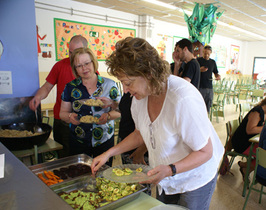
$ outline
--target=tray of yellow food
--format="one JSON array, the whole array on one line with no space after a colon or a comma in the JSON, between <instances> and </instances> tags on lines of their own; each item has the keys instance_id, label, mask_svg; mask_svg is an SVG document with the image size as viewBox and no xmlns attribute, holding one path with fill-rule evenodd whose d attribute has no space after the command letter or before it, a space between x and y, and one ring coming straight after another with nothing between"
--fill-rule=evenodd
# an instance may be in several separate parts
<instances>
[{"instance_id":1,"label":"tray of yellow food","mask_svg":"<svg viewBox=\"0 0 266 210\"><path fill-rule=\"evenodd\" d=\"M78 101L80 102L80 103L84 105L95 107L103 107L111 104L111 102L107 103L108 102L103 102L102 100L98 99L82 99Z\"/></svg>"},{"instance_id":2,"label":"tray of yellow food","mask_svg":"<svg viewBox=\"0 0 266 210\"><path fill-rule=\"evenodd\" d=\"M81 116L79 117L79 121L82 123L92 124L95 123L99 123L99 118L91 115L84 115L86 116Z\"/></svg>"},{"instance_id":3,"label":"tray of yellow food","mask_svg":"<svg viewBox=\"0 0 266 210\"><path fill-rule=\"evenodd\" d=\"M154 176L149 176L148 177L147 172L152 169L150 166L141 164L122 164L124 165L120 165L109 168L103 171L103 177L112 181L118 182L121 183L136 183L150 180Z\"/></svg>"},{"instance_id":4,"label":"tray of yellow food","mask_svg":"<svg viewBox=\"0 0 266 210\"><path fill-rule=\"evenodd\" d=\"M68 182L58 184L50 187L53 191L57 194L74 209L95 209L99 210L106 209L115 209L135 199L139 196L141 192L147 190L147 187L140 184L133 184L119 183L111 181L101 177L93 178L95 177L84 177L72 180Z\"/></svg>"}]
</instances>

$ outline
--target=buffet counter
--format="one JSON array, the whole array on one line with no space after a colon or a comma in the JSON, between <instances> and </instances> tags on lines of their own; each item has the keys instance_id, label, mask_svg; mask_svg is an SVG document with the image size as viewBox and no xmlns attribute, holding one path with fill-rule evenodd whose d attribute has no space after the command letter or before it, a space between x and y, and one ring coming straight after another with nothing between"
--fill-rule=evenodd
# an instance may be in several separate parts
<instances>
[{"instance_id":1,"label":"buffet counter","mask_svg":"<svg viewBox=\"0 0 266 210\"><path fill-rule=\"evenodd\" d=\"M4 178L0 178L0 209L38 209L40 210L47 209L67 210L72 208L58 196L45 184L34 174L18 159L0 142L0 154L5 154Z\"/></svg>"},{"instance_id":2,"label":"buffet counter","mask_svg":"<svg viewBox=\"0 0 266 210\"><path fill-rule=\"evenodd\" d=\"M0 142L0 154L5 154L4 178L0 178L0 209L53 209L61 210L73 209L65 202L54 192L45 184L25 165L18 159ZM139 197L131 202L117 209L136 209L136 207L140 210L146 210L150 209L155 206L163 204L161 202L148 195L142 192Z\"/></svg>"}]
</instances>

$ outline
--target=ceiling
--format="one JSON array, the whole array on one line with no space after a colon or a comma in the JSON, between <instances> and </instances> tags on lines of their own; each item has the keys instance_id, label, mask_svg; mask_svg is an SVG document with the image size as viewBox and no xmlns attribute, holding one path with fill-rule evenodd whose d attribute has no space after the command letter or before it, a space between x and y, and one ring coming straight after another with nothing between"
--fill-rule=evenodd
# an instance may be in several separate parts
<instances>
[{"instance_id":1,"label":"ceiling","mask_svg":"<svg viewBox=\"0 0 266 210\"><path fill-rule=\"evenodd\" d=\"M266 41L266 0L195 0L199 3L204 4L209 4L211 3L218 8L217 12L225 11L219 20L215 33L223 36L229 37L243 41ZM161 6L159 6L143 0L73 0L80 2L120 11L131 13L137 15L146 15L154 17L156 19L180 25L186 26L186 22L184 20L183 9L190 16L195 5L194 0L180 0L176 1L168 0L160 0L160 1L176 7L176 9L171 9Z\"/></svg>"}]
</instances>

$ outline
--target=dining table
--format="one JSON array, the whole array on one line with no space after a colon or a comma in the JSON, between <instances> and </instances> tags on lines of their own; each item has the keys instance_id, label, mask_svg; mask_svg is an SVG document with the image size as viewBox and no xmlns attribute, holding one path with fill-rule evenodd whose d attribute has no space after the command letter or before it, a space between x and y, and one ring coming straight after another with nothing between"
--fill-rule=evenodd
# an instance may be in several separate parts
<instances>
[{"instance_id":1,"label":"dining table","mask_svg":"<svg viewBox=\"0 0 266 210\"><path fill-rule=\"evenodd\" d=\"M249 139L249 143L250 141L251 143L250 149L247 161L247 169L244 180L244 185L243 189L242 196L245 197L247 189L249 186L249 181L248 183L249 175L250 167L253 156L257 154L253 152L253 150L254 146L259 143L260 135L261 134L258 134L254 136Z\"/></svg>"}]
</instances>

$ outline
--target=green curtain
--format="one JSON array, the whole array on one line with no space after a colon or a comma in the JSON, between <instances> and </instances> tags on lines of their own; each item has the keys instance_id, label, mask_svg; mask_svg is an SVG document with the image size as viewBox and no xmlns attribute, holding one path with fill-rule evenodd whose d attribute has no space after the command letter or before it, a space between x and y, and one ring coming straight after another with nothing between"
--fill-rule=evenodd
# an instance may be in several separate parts
<instances>
[{"instance_id":1,"label":"green curtain","mask_svg":"<svg viewBox=\"0 0 266 210\"><path fill-rule=\"evenodd\" d=\"M217 7L213 6L213 4L204 5L200 5L197 2L193 10L193 14L189 17L184 11L184 18L187 24L191 41L194 42L199 41L204 46L210 43L211 39L213 36L217 26L217 22L223 13L224 12L216 12L217 8Z\"/></svg>"}]
</instances>

